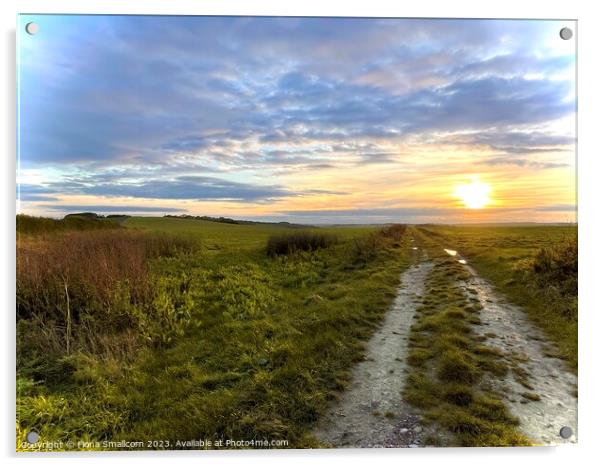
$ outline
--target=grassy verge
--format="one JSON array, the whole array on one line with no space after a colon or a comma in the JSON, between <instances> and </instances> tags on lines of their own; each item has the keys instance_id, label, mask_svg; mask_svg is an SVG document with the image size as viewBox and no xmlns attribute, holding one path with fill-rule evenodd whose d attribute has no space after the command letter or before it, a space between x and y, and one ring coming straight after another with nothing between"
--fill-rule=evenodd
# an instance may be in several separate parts
<instances>
[{"instance_id":1,"label":"grassy verge","mask_svg":"<svg viewBox=\"0 0 602 466\"><path fill-rule=\"evenodd\" d=\"M451 443L463 446L499 446L528 445L530 441L517 431L518 420L511 416L501 398L487 382L489 377L498 377L507 373L509 368L501 353L484 343L483 339L472 330L473 326L480 324L480 305L468 299L464 291L458 283L468 278L468 272L454 259L442 255L440 246L424 235L417 235L429 251L429 256L434 265L428 277L423 302L417 310L417 319L410 332L408 362L410 369L404 394L406 400L423 411L425 422L435 424L437 430L444 429L451 435ZM444 436L426 440L434 444L448 443L448 439Z\"/></svg>"},{"instance_id":2,"label":"grassy verge","mask_svg":"<svg viewBox=\"0 0 602 466\"><path fill-rule=\"evenodd\" d=\"M133 351L120 350L116 344L111 352L96 352L87 346L54 359L52 376L33 359L21 358L18 371L17 417L18 448L28 431L34 429L47 441L74 441L78 449L111 449L99 442L111 440L157 440L134 448L199 448L185 442L194 439L259 441L280 439L289 442L278 447L300 447L317 446L309 431L329 401L347 385L350 368L363 354L363 342L369 338L394 298L402 270L406 267L403 228L375 231L343 229L338 243L310 252L298 251L272 258L265 253L269 229L264 226L214 224L215 237L206 231L202 244L219 244L219 249L207 248L145 258L143 264L152 288L151 308L160 329L164 319L187 317L172 338L156 344L144 342ZM161 219L161 230L186 233L180 219ZM140 330L126 319L123 324L138 337ZM185 220L193 229L187 236L195 237L196 220ZM274 227L271 234L281 234L281 227ZM126 276L119 283L131 286ZM245 234L252 236L248 245L244 240Z\"/></svg>"},{"instance_id":3,"label":"grassy verge","mask_svg":"<svg viewBox=\"0 0 602 466\"><path fill-rule=\"evenodd\" d=\"M491 283L511 302L520 306L534 323L544 331L554 345L549 348L549 355L565 360L570 369L577 373L578 358L577 273L577 228L573 226L484 227L428 227L425 231L442 245L459 251L481 275Z\"/></svg>"}]
</instances>

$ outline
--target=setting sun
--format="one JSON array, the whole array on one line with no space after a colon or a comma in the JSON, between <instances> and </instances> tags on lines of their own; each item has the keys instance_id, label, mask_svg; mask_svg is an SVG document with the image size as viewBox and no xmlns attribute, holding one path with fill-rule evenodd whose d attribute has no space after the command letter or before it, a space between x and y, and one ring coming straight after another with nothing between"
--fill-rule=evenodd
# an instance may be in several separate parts
<instances>
[{"instance_id":1,"label":"setting sun","mask_svg":"<svg viewBox=\"0 0 602 466\"><path fill-rule=\"evenodd\" d=\"M462 200L462 201L467 208L474 209L479 209L484 207L491 202L489 195L491 191L491 187L489 184L481 182L477 179L474 179L471 183L460 185L455 189L454 196Z\"/></svg>"}]
</instances>

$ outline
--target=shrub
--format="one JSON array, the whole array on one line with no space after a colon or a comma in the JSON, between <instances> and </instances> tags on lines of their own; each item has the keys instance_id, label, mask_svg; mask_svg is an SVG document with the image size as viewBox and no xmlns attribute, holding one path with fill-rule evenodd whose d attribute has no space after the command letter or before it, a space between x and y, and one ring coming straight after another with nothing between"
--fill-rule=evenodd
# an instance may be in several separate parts
<instances>
[{"instance_id":1,"label":"shrub","mask_svg":"<svg viewBox=\"0 0 602 466\"><path fill-rule=\"evenodd\" d=\"M553 247L541 249L533 260L533 270L541 283L550 285L555 287L564 295L573 296L577 296L578 260L578 248L576 239L571 239Z\"/></svg>"},{"instance_id":2,"label":"shrub","mask_svg":"<svg viewBox=\"0 0 602 466\"><path fill-rule=\"evenodd\" d=\"M352 244L352 256L354 263L363 266L377 257L379 251L392 244L398 247L406 229L406 225L393 225L374 232L370 233L354 240Z\"/></svg>"},{"instance_id":3,"label":"shrub","mask_svg":"<svg viewBox=\"0 0 602 466\"><path fill-rule=\"evenodd\" d=\"M578 315L578 250L576 237L565 241L552 247L540 249L536 256L527 264L529 268L523 266L524 282L529 284L534 299L547 303L547 310L560 316L568 322L576 323Z\"/></svg>"},{"instance_id":4,"label":"shrub","mask_svg":"<svg viewBox=\"0 0 602 466\"><path fill-rule=\"evenodd\" d=\"M396 242L400 241L406 229L406 225L394 224L381 230L381 234L386 237L392 239Z\"/></svg>"},{"instance_id":5,"label":"shrub","mask_svg":"<svg viewBox=\"0 0 602 466\"><path fill-rule=\"evenodd\" d=\"M307 232L301 232L278 235L269 237L267 244L267 254L271 257L292 254L299 251L314 251L318 249L325 248L337 243L338 239L336 235L320 232L311 231Z\"/></svg>"}]
</instances>

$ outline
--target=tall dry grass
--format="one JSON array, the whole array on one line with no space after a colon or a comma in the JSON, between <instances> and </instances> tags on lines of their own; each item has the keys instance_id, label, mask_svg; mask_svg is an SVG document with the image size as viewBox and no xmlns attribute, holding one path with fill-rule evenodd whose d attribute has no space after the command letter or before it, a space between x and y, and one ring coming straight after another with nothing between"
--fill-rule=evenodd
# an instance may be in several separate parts
<instances>
[{"instance_id":1,"label":"tall dry grass","mask_svg":"<svg viewBox=\"0 0 602 466\"><path fill-rule=\"evenodd\" d=\"M120 230L75 231L49 236L28 236L17 241L17 279L16 288L18 333L18 354L51 355L55 358L78 351L93 353L101 351L126 351L136 346L138 321L145 311L149 312L156 294L151 275L150 260L160 257L171 256L194 249L195 245L192 241L169 236L152 235L143 232Z\"/></svg>"},{"instance_id":2,"label":"tall dry grass","mask_svg":"<svg viewBox=\"0 0 602 466\"><path fill-rule=\"evenodd\" d=\"M567 239L562 243L553 247L540 249L533 262L533 270L538 277L550 285L556 287L565 295L577 296L578 287L578 246L576 238Z\"/></svg>"}]
</instances>

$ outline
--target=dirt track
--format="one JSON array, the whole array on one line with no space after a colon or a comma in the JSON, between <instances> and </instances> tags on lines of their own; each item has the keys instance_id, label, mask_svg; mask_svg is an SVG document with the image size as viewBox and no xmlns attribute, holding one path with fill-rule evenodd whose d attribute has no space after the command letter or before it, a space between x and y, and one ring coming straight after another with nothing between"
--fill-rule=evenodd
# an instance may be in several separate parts
<instances>
[{"instance_id":1,"label":"dirt track","mask_svg":"<svg viewBox=\"0 0 602 466\"><path fill-rule=\"evenodd\" d=\"M365 358L353 369L351 385L338 402L334 403L314 432L318 439L335 447L413 447L422 446L427 433L417 412L403 400L401 395L406 377L407 340L414 315L425 288L425 282L433 264L423 254L418 262L403 273L398 294L382 325L368 343ZM471 277L458 285L466 291L468 298L477 299L483 307L480 316L482 324L472 329L479 335L487 336L487 344L501 350L510 365L516 367L504 377L488 380L504 398L509 409L520 421L519 429L537 445L552 445L562 443L573 443L577 441L577 377L566 368L563 362L547 355L545 338L542 332L529 322L525 314L517 307L507 303L495 293L490 284L479 276L466 260L451 250L446 250L470 271ZM574 434L565 440L558 434L563 426L569 426Z\"/></svg>"},{"instance_id":2,"label":"dirt track","mask_svg":"<svg viewBox=\"0 0 602 466\"><path fill-rule=\"evenodd\" d=\"M529 322L525 314L517 307L503 301L486 281L477 275L473 268L466 264L473 277L463 284L469 295L476 296L483 307L480 316L484 325L474 329L477 333L495 335L487 340L488 344L502 351L527 374L527 388L519 383L515 373L511 371L507 377L493 381L497 388L506 398L510 410L520 421L520 430L536 444L546 444L575 443L577 439L577 400L575 396L577 387L577 376L567 370L562 360L547 356L545 337L541 331ZM573 429L573 435L568 439L564 439L558 434L563 425ZM541 400L530 400L522 394L535 393Z\"/></svg>"}]
</instances>

